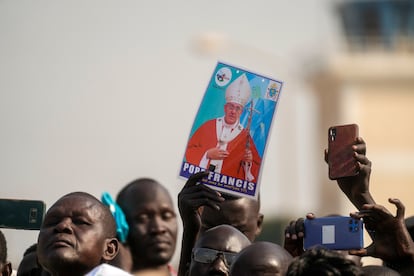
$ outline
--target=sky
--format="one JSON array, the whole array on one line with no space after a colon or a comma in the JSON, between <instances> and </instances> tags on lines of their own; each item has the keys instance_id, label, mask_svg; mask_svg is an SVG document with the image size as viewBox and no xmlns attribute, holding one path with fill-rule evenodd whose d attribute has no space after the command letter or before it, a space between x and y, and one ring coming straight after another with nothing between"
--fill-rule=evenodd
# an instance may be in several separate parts
<instances>
[{"instance_id":1,"label":"sky","mask_svg":"<svg viewBox=\"0 0 414 276\"><path fill-rule=\"evenodd\" d=\"M263 213L268 216L297 214L314 206L318 199L311 185L317 185L320 166L315 164L315 156L320 159L319 150L308 146L314 141L317 105L304 81L307 71L316 68L326 54L337 49L340 31L333 5L335 1L320 0L304 1L196 1L44 1L0 0L0 153L0 178L3 198L43 200L48 208L62 195L79 189L99 197L104 190L114 195L126 184L139 177L153 177L167 187L175 201L184 181L178 175L189 133L208 81L218 61L228 62L283 81L284 85L264 158L261 184ZM9 244L9 255L16 268L25 248L36 241L37 231L4 230ZM291 206L291 198L297 198L296 206Z\"/></svg>"}]
</instances>

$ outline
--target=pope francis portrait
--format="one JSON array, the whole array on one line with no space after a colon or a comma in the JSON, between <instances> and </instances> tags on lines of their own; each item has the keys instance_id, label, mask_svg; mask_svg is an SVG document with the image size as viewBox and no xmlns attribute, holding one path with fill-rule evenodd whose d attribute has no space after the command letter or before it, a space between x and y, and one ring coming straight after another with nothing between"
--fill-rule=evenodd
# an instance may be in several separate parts
<instances>
[{"instance_id":1,"label":"pope francis portrait","mask_svg":"<svg viewBox=\"0 0 414 276\"><path fill-rule=\"evenodd\" d=\"M240 122L240 117L251 96L251 88L248 79L244 73L227 86L225 94L224 116L206 121L197 129L189 140L186 151L185 157L187 162L198 166L205 169L209 168L217 173L249 181L257 181L261 160L254 143L249 133L249 129L244 127Z\"/></svg>"}]
</instances>

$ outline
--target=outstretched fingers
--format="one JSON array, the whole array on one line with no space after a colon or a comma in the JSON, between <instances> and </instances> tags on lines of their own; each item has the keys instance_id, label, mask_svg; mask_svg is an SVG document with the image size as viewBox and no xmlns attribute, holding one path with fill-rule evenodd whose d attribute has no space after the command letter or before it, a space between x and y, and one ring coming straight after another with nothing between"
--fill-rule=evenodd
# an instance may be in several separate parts
<instances>
[{"instance_id":1,"label":"outstretched fingers","mask_svg":"<svg viewBox=\"0 0 414 276\"><path fill-rule=\"evenodd\" d=\"M396 214L396 218L400 219L404 219L405 215L405 207L402 202L398 199L394 198L394 199L390 197L388 201L396 206L397 210Z\"/></svg>"}]
</instances>

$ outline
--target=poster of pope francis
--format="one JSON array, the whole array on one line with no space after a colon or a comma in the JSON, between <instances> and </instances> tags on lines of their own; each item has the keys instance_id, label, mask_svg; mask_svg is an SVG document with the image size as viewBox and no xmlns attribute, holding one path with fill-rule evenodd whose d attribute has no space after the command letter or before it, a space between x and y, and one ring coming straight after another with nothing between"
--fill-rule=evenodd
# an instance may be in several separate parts
<instances>
[{"instance_id":1,"label":"poster of pope francis","mask_svg":"<svg viewBox=\"0 0 414 276\"><path fill-rule=\"evenodd\" d=\"M259 179L269 132L278 102L282 85L281 81L271 79L231 65L218 62L208 85L193 124L180 171L180 176L187 178L200 171L209 170L210 172L207 178L203 180L203 184L207 185L218 191L238 196L257 198L259 190Z\"/></svg>"}]
</instances>

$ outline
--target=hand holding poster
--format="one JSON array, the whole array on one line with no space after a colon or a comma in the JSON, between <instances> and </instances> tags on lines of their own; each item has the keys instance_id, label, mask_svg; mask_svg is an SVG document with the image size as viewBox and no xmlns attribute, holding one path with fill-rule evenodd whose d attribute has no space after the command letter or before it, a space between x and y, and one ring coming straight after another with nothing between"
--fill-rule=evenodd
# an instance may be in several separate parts
<instances>
[{"instance_id":1,"label":"hand holding poster","mask_svg":"<svg viewBox=\"0 0 414 276\"><path fill-rule=\"evenodd\" d=\"M279 98L282 82L275 80L223 63L218 63L207 88L192 128L179 175L188 178L191 174L209 169L210 173L203 183L219 191L239 196L244 196L256 198L259 190L259 181L263 158L271 125Z\"/></svg>"}]
</instances>

